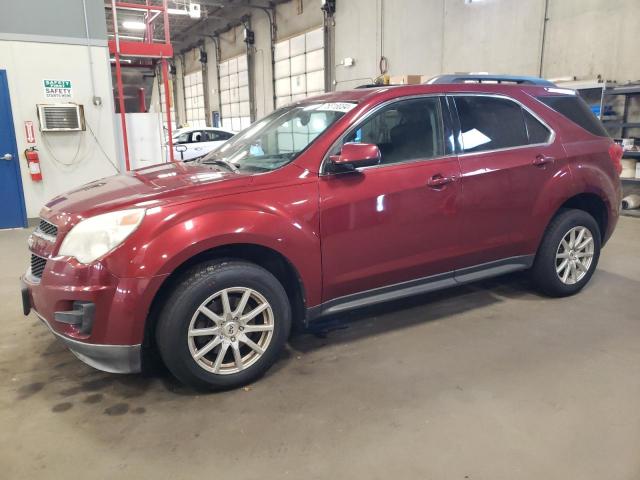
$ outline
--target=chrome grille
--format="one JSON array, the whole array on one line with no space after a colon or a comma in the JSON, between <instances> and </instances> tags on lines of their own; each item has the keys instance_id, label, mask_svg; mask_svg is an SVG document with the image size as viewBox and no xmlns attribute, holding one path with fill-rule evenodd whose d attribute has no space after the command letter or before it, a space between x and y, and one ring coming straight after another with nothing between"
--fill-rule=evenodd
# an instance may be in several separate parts
<instances>
[{"instance_id":1,"label":"chrome grille","mask_svg":"<svg viewBox=\"0 0 640 480\"><path fill-rule=\"evenodd\" d=\"M49 236L56 237L58 232L58 230L57 226L41 218L38 226L36 230L37 231Z\"/></svg>"},{"instance_id":2,"label":"chrome grille","mask_svg":"<svg viewBox=\"0 0 640 480\"><path fill-rule=\"evenodd\" d=\"M46 259L33 254L32 253L31 258L30 267L32 275L37 278L41 278L46 264Z\"/></svg>"}]
</instances>

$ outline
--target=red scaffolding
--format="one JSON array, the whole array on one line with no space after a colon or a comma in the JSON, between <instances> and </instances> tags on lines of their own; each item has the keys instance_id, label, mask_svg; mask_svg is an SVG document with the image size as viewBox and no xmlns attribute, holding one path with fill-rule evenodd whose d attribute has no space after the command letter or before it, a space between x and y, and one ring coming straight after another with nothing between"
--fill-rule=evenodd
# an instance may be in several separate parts
<instances>
[{"instance_id":1,"label":"red scaffolding","mask_svg":"<svg viewBox=\"0 0 640 480\"><path fill-rule=\"evenodd\" d=\"M173 57L173 50L170 39L170 33L167 0L162 0L161 5L152 5L151 0L147 0L143 3L120 2L111 0L114 38L108 42L109 50L114 56L115 61L118 98L120 112L126 170L130 171L130 162L127 135L122 75L121 57L132 57L156 59L160 59L162 72L166 110L168 134L168 149L170 161L174 161L172 137L171 109L167 58ZM145 31L142 41L129 41L120 39L117 9L123 10L144 12ZM162 17L164 38L163 42L154 40L154 22L158 17Z\"/></svg>"}]
</instances>

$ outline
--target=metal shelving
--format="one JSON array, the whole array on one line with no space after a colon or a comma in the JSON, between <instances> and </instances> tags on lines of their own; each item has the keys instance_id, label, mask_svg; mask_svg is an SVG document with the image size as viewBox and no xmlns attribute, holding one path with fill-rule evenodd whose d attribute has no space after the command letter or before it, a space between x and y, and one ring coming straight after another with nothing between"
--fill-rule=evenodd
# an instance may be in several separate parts
<instances>
[{"instance_id":1,"label":"metal shelving","mask_svg":"<svg viewBox=\"0 0 640 480\"><path fill-rule=\"evenodd\" d=\"M600 118L603 125L611 135L617 138L640 137L640 119L637 114L630 115L630 105L640 100L640 83L635 84L621 85L608 82L590 81L592 82L570 82L565 86L579 92L584 99L593 106L597 101L600 105ZM623 195L634 193L640 193L640 178L620 178L623 189ZM622 107L622 113L614 118L602 118L606 106L611 103L615 104L618 110ZM640 218L640 209L620 210L621 215ZM640 151L627 151L623 152L623 158L640 160ZM622 101L621 96L625 96Z\"/></svg>"},{"instance_id":2,"label":"metal shelving","mask_svg":"<svg viewBox=\"0 0 640 480\"><path fill-rule=\"evenodd\" d=\"M602 123L608 130L620 130L620 137L627 138L627 130L630 129L640 128L640 122L629 121L629 107L631 102L631 98L640 94L640 85L635 84L620 86L607 86L606 83L602 90L601 105L600 113L602 115L607 97L624 96L623 110L621 119L612 120L602 119Z\"/></svg>"}]
</instances>

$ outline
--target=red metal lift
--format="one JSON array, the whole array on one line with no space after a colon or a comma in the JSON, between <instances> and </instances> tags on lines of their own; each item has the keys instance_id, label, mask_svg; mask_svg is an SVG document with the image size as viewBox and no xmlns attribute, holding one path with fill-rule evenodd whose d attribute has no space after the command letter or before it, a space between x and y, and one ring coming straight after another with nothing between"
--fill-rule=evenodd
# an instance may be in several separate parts
<instances>
[{"instance_id":1,"label":"red metal lift","mask_svg":"<svg viewBox=\"0 0 640 480\"><path fill-rule=\"evenodd\" d=\"M152 5L150 0L144 0L145 3L120 2L111 0L114 34L114 39L108 42L109 50L115 59L117 87L122 129L126 170L130 171L130 163L128 145L122 77L121 57L131 57L160 59L161 63L167 119L169 159L173 162L174 158L173 151L168 70L167 58L173 57L173 50L170 39L170 33L167 0L162 0L160 5ZM124 41L120 39L117 13L117 9L144 12L144 22L146 27L142 41ZM164 42L154 42L154 22L159 15L163 17Z\"/></svg>"}]
</instances>

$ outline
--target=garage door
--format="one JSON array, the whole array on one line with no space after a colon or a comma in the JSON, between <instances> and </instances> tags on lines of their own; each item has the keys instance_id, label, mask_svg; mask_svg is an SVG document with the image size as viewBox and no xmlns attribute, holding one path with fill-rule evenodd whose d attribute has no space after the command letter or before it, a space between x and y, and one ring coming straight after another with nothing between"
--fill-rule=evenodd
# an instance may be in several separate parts
<instances>
[{"instance_id":1,"label":"garage door","mask_svg":"<svg viewBox=\"0 0 640 480\"><path fill-rule=\"evenodd\" d=\"M250 105L247 55L241 55L219 63L220 87L221 117L223 127L235 131L239 131L249 126L251 122L250 113Z\"/></svg>"},{"instance_id":2,"label":"garage door","mask_svg":"<svg viewBox=\"0 0 640 480\"><path fill-rule=\"evenodd\" d=\"M185 98L186 116L188 125L194 127L202 127L206 126L206 117L203 88L203 80L202 71L200 70L192 73L185 74L184 78Z\"/></svg>"},{"instance_id":3,"label":"garage door","mask_svg":"<svg viewBox=\"0 0 640 480\"><path fill-rule=\"evenodd\" d=\"M278 107L312 96L320 94L325 92L324 77L324 36L322 27L275 44L274 54L275 66L274 72L275 82L276 106Z\"/></svg>"}]
</instances>

